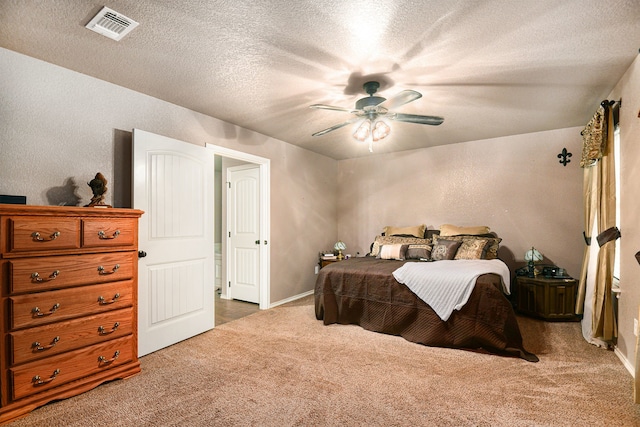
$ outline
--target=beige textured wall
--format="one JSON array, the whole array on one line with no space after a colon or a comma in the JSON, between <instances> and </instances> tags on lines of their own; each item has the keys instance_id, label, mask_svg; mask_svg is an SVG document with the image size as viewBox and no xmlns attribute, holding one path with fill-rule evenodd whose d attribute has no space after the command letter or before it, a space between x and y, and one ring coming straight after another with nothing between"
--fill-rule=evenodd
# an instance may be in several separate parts
<instances>
[{"instance_id":1,"label":"beige textured wall","mask_svg":"<svg viewBox=\"0 0 640 427\"><path fill-rule=\"evenodd\" d=\"M4 49L0 49L0 157L0 194L26 195L29 204L46 205L67 202L86 204L92 195L87 183L100 170L109 180L107 203L126 207L130 197L129 156L132 129L137 128L202 146L211 143L271 159L271 303L277 302L313 289L318 250L333 243L337 235L336 186L337 161L326 157L146 95L62 68Z\"/></svg>"},{"instance_id":2,"label":"beige textured wall","mask_svg":"<svg viewBox=\"0 0 640 427\"><path fill-rule=\"evenodd\" d=\"M579 276L582 251L582 172L579 167L580 127L506 137L340 161L339 166L339 236L348 245L348 252L365 254L374 238L386 225L407 226L424 223L430 228L437 228L444 223L466 226L475 225L487 225L503 239L500 255L511 267L522 265L525 251L533 245L544 254L547 262L562 266L574 277ZM557 156L565 148L574 155L566 168L559 163Z\"/></svg>"},{"instance_id":3,"label":"beige textured wall","mask_svg":"<svg viewBox=\"0 0 640 427\"><path fill-rule=\"evenodd\" d=\"M620 351L631 364L635 367L635 348L636 338L633 332L633 320L638 318L638 311L640 304L640 266L633 255L640 250L640 181L640 63L638 56L618 84L608 99L623 99L620 114L621 197L620 226L622 236L620 241L621 255L620 260L621 272L620 283L621 291L618 308L619 312L618 317L619 334L617 347Z\"/></svg>"}]
</instances>

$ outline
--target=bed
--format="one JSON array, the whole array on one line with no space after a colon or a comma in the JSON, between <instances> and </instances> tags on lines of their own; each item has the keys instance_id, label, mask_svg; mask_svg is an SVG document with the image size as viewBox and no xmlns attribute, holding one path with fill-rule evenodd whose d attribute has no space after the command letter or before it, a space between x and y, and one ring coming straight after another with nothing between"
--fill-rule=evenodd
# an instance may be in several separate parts
<instances>
[{"instance_id":1,"label":"bed","mask_svg":"<svg viewBox=\"0 0 640 427\"><path fill-rule=\"evenodd\" d=\"M371 331L401 336L409 341L429 346L465 349L521 358L535 363L539 359L523 347L522 337L513 308L503 292L501 275L485 274L478 276L466 303L458 310L454 310L445 322L436 312L405 285L398 282L392 274L406 263L415 263L421 261L380 259L372 256L367 256L336 262L321 269L317 278L315 288L315 317L326 324L354 324Z\"/></svg>"}]
</instances>

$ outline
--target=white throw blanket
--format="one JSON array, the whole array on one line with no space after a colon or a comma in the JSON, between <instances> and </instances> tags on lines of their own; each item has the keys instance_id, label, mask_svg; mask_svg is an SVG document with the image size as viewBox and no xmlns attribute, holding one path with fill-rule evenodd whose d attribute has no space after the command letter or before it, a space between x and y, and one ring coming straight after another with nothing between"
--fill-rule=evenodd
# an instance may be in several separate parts
<instances>
[{"instance_id":1,"label":"white throw blanket","mask_svg":"<svg viewBox=\"0 0 640 427\"><path fill-rule=\"evenodd\" d=\"M406 286L433 309L443 321L447 321L453 310L460 310L467 302L474 288L476 280L481 274L493 273L501 275L504 292L509 294L510 272L505 263L497 258L492 260L445 260L430 262L408 262L393 272L395 279Z\"/></svg>"}]
</instances>

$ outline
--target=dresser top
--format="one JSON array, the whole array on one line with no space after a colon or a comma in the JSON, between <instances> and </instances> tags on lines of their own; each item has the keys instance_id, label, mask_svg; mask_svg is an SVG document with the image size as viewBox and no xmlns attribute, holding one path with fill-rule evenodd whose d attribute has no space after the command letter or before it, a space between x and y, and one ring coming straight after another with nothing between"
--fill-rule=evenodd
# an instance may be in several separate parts
<instances>
[{"instance_id":1,"label":"dresser top","mask_svg":"<svg viewBox=\"0 0 640 427\"><path fill-rule=\"evenodd\" d=\"M144 212L136 209L122 208L83 207L67 206L43 206L29 205L7 204L0 204L0 215L37 215L60 216L73 216L96 217L114 216L125 217L140 217Z\"/></svg>"}]
</instances>

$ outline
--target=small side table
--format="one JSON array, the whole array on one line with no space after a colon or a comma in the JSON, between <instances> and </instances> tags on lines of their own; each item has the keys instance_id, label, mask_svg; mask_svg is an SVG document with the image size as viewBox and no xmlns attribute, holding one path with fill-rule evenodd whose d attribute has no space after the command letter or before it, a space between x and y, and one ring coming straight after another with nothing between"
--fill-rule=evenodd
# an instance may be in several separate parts
<instances>
[{"instance_id":1,"label":"small side table","mask_svg":"<svg viewBox=\"0 0 640 427\"><path fill-rule=\"evenodd\" d=\"M335 259L331 259L329 260L325 259L321 259L320 262L320 268L323 268L328 265L335 262L339 262L341 260Z\"/></svg>"},{"instance_id":2,"label":"small side table","mask_svg":"<svg viewBox=\"0 0 640 427\"><path fill-rule=\"evenodd\" d=\"M546 278L542 276L534 277L516 276L516 292L517 310L524 314L548 320L577 321L580 317L575 315L575 306L577 287L577 280L570 278Z\"/></svg>"}]
</instances>

